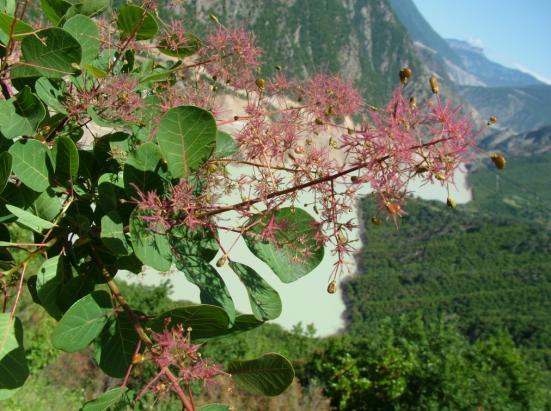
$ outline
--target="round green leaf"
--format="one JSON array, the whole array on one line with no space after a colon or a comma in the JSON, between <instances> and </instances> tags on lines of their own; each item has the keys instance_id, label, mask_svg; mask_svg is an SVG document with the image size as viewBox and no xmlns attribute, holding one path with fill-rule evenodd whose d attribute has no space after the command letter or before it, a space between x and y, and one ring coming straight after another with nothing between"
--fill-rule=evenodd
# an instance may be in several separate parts
<instances>
[{"instance_id":1,"label":"round green leaf","mask_svg":"<svg viewBox=\"0 0 551 411\"><path fill-rule=\"evenodd\" d=\"M74 178L78 175L79 161L79 157L78 150L74 142L68 136L61 136L56 138L51 152L51 156L56 176L64 182L67 180Z\"/></svg>"},{"instance_id":2,"label":"round green leaf","mask_svg":"<svg viewBox=\"0 0 551 411\"><path fill-rule=\"evenodd\" d=\"M123 378L131 363L139 340L139 338L134 329L133 325L124 313L115 318L111 318L101 335L100 341L97 345L96 356L96 360L102 370L108 375L115 378Z\"/></svg>"},{"instance_id":3,"label":"round green leaf","mask_svg":"<svg viewBox=\"0 0 551 411\"><path fill-rule=\"evenodd\" d=\"M171 318L170 327L174 327L180 323L186 329L191 326L191 336L192 340L199 339L204 339L223 335L228 332L229 320L227 313L220 307L209 305L190 305L165 312L149 322L148 326L157 332L161 332L165 325L165 319Z\"/></svg>"},{"instance_id":4,"label":"round green leaf","mask_svg":"<svg viewBox=\"0 0 551 411\"><path fill-rule=\"evenodd\" d=\"M62 313L57 303L57 298L60 288L67 279L68 274L66 272L62 257L58 255L58 256L50 258L44 262L38 271L36 285L37 295L42 306L54 319L61 319Z\"/></svg>"},{"instance_id":5,"label":"round green leaf","mask_svg":"<svg viewBox=\"0 0 551 411\"><path fill-rule=\"evenodd\" d=\"M82 350L96 338L101 332L108 320L108 314L112 311L110 295L104 291L95 291L90 294L80 299L70 307L68 311L64 314L57 326L54 330L52 336L52 342L55 348L68 352L74 352Z\"/></svg>"},{"instance_id":6,"label":"round green leaf","mask_svg":"<svg viewBox=\"0 0 551 411\"><path fill-rule=\"evenodd\" d=\"M2 193L7 184L9 178L11 174L12 166L12 155L8 152L2 152L0 155L0 193Z\"/></svg>"},{"instance_id":7,"label":"round green leaf","mask_svg":"<svg viewBox=\"0 0 551 411\"><path fill-rule=\"evenodd\" d=\"M135 209L130 216L129 228L132 246L137 257L146 265L160 271L167 271L171 268L172 254L167 234L158 234L152 230L149 223L144 220L138 209Z\"/></svg>"},{"instance_id":8,"label":"round green leaf","mask_svg":"<svg viewBox=\"0 0 551 411\"><path fill-rule=\"evenodd\" d=\"M279 294L255 271L247 265L235 262L228 263L232 269L239 277L241 281L246 287L253 313L256 318L261 321L271 320L277 318L281 314L282 308L282 303Z\"/></svg>"},{"instance_id":9,"label":"round green leaf","mask_svg":"<svg viewBox=\"0 0 551 411\"><path fill-rule=\"evenodd\" d=\"M9 40L10 32L14 35L11 37L15 40L20 40L27 35L33 32L34 30L32 26L20 20L16 20L14 25L14 18L6 13L2 12L0 15L0 40L3 44L7 44Z\"/></svg>"},{"instance_id":10,"label":"round green leaf","mask_svg":"<svg viewBox=\"0 0 551 411\"><path fill-rule=\"evenodd\" d=\"M302 209L283 208L265 216L256 216L252 218L251 223L261 218L261 222L255 225L245 238L248 248L260 259L265 262L284 283L290 283L306 275L319 265L324 255L324 248L317 243L316 238L320 228L315 219Z\"/></svg>"},{"instance_id":11,"label":"round green leaf","mask_svg":"<svg viewBox=\"0 0 551 411\"><path fill-rule=\"evenodd\" d=\"M268 353L256 359L245 361L234 361L229 364L227 371L231 374L233 379L239 387L254 394L272 396L276 396L282 393L292 383L295 374L291 363L284 357L275 353Z\"/></svg>"},{"instance_id":12,"label":"round green leaf","mask_svg":"<svg viewBox=\"0 0 551 411\"><path fill-rule=\"evenodd\" d=\"M57 197L55 192L52 188L48 188L48 189L40 194L35 200L32 206L34 210L36 216L45 220L49 221L53 221L57 216L60 212L62 208L62 203L59 197Z\"/></svg>"},{"instance_id":13,"label":"round green leaf","mask_svg":"<svg viewBox=\"0 0 551 411\"><path fill-rule=\"evenodd\" d=\"M201 166L209 159L215 147L216 141L216 122L211 113L195 106L182 106L171 109L162 116L157 133L157 140L163 156L167 162L169 170L174 178L180 178L187 175Z\"/></svg>"},{"instance_id":14,"label":"round green leaf","mask_svg":"<svg viewBox=\"0 0 551 411\"><path fill-rule=\"evenodd\" d=\"M59 22L67 12L72 5L68 1L60 0L41 0L42 9L44 13L54 24L58 24Z\"/></svg>"},{"instance_id":15,"label":"round green leaf","mask_svg":"<svg viewBox=\"0 0 551 411\"><path fill-rule=\"evenodd\" d=\"M21 43L21 48L23 61L17 64L18 69L16 73L12 73L12 77L38 77L42 76L52 78L60 78L72 74L75 70L75 66L81 63L82 49L78 41L68 32L60 28L52 27L37 32L36 35L25 37Z\"/></svg>"},{"instance_id":16,"label":"round green leaf","mask_svg":"<svg viewBox=\"0 0 551 411\"><path fill-rule=\"evenodd\" d=\"M80 43L82 50L81 63L82 65L90 63L96 58L100 51L99 31L93 20L86 16L82 15L75 15L66 21L63 27L68 32Z\"/></svg>"},{"instance_id":17,"label":"round green leaf","mask_svg":"<svg viewBox=\"0 0 551 411\"><path fill-rule=\"evenodd\" d=\"M37 192L44 192L49 186L48 170L46 162L48 150L45 145L36 140L18 140L10 147L9 152L13 156L12 172L27 186Z\"/></svg>"},{"instance_id":18,"label":"round green leaf","mask_svg":"<svg viewBox=\"0 0 551 411\"><path fill-rule=\"evenodd\" d=\"M0 101L0 130L5 137L10 138L14 138L20 136L31 136L36 130L38 126L46 116L46 109L40 100L33 94L27 85L13 98L8 101Z\"/></svg>"},{"instance_id":19,"label":"round green leaf","mask_svg":"<svg viewBox=\"0 0 551 411\"><path fill-rule=\"evenodd\" d=\"M124 38L133 37L137 40L145 40L153 38L158 33L158 24L153 16L141 7L133 5L125 5L119 9L119 13L117 22L117 26L121 32L121 37Z\"/></svg>"},{"instance_id":20,"label":"round green leaf","mask_svg":"<svg viewBox=\"0 0 551 411\"><path fill-rule=\"evenodd\" d=\"M25 382L29 374L23 343L23 329L20 321L17 317L11 318L10 313L0 313L0 400L6 399L12 396Z\"/></svg>"},{"instance_id":21,"label":"round green leaf","mask_svg":"<svg viewBox=\"0 0 551 411\"><path fill-rule=\"evenodd\" d=\"M123 387L118 387L105 392L101 396L96 399L86 402L82 408L82 411L104 411L117 404L121 400L128 390L124 385Z\"/></svg>"}]
</instances>

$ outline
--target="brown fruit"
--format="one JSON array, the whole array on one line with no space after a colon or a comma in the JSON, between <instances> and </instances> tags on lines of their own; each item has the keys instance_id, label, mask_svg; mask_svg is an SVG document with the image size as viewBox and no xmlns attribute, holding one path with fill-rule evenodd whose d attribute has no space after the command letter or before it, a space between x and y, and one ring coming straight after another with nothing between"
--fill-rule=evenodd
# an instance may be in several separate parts
<instances>
[{"instance_id":1,"label":"brown fruit","mask_svg":"<svg viewBox=\"0 0 551 411\"><path fill-rule=\"evenodd\" d=\"M336 280L334 280L330 282L327 288L327 292L330 294L332 294L336 293L337 289L337 285Z\"/></svg>"},{"instance_id":2,"label":"brown fruit","mask_svg":"<svg viewBox=\"0 0 551 411\"><path fill-rule=\"evenodd\" d=\"M504 156L499 154L493 154L491 157L492 160L497 169L501 170L505 168L506 164L506 160Z\"/></svg>"}]
</instances>

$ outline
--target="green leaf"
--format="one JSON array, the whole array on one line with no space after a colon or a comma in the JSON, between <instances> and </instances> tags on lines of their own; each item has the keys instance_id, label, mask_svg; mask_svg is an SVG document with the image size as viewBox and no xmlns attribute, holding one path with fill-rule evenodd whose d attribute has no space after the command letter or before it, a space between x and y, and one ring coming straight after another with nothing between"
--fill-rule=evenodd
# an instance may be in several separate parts
<instances>
[{"instance_id":1,"label":"green leaf","mask_svg":"<svg viewBox=\"0 0 551 411\"><path fill-rule=\"evenodd\" d=\"M97 345L96 356L96 360L102 370L108 375L115 378L123 378L132 361L139 339L132 324L125 315L120 315L115 318L111 318L109 323L104 329L101 336L100 341Z\"/></svg>"},{"instance_id":2,"label":"green leaf","mask_svg":"<svg viewBox=\"0 0 551 411\"><path fill-rule=\"evenodd\" d=\"M156 172L161 156L157 145L151 142L143 143L137 150L130 153L124 167L124 183L127 194L131 197L138 197L136 187L143 192L155 191L159 192L162 191L163 185L161 177Z\"/></svg>"},{"instance_id":3,"label":"green leaf","mask_svg":"<svg viewBox=\"0 0 551 411\"><path fill-rule=\"evenodd\" d=\"M8 152L2 152L0 155L0 193L2 193L7 184L9 178L11 174L12 166L12 155Z\"/></svg>"},{"instance_id":4,"label":"green leaf","mask_svg":"<svg viewBox=\"0 0 551 411\"><path fill-rule=\"evenodd\" d=\"M158 33L158 24L153 16L142 8L134 5L125 5L119 9L119 13L117 22L117 26L121 32L121 37L125 39L132 36L136 40L145 40L153 38Z\"/></svg>"},{"instance_id":5,"label":"green leaf","mask_svg":"<svg viewBox=\"0 0 551 411\"><path fill-rule=\"evenodd\" d=\"M76 352L82 350L96 338L101 332L108 320L108 314L112 311L110 295L104 291L95 291L90 294L80 299L68 309L52 333L52 342L55 348L68 352Z\"/></svg>"},{"instance_id":6,"label":"green leaf","mask_svg":"<svg viewBox=\"0 0 551 411\"><path fill-rule=\"evenodd\" d=\"M239 151L238 147L233 138L228 133L221 131L217 131L216 140L216 148L213 157L218 158L224 158L229 157L235 154Z\"/></svg>"},{"instance_id":7,"label":"green leaf","mask_svg":"<svg viewBox=\"0 0 551 411\"><path fill-rule=\"evenodd\" d=\"M67 114L66 110L62 103L61 104L60 99L63 95L63 92L53 85L50 80L44 77L41 77L36 81L35 86L36 93L41 100L47 105L51 108L57 111L58 113Z\"/></svg>"},{"instance_id":8,"label":"green leaf","mask_svg":"<svg viewBox=\"0 0 551 411\"><path fill-rule=\"evenodd\" d=\"M64 182L63 180L71 180L78 176L79 158L78 150L74 142L68 136L61 136L56 138L51 152L51 156L53 160L53 163L56 176Z\"/></svg>"},{"instance_id":9,"label":"green leaf","mask_svg":"<svg viewBox=\"0 0 551 411\"><path fill-rule=\"evenodd\" d=\"M7 14L2 12L0 15L0 40L3 44L7 44L9 40L10 33L14 33L12 38L15 40L20 40L27 35L33 32L34 30L32 26L20 20L16 20L15 25L13 24L14 18ZM13 27L13 32L12 31L12 25Z\"/></svg>"},{"instance_id":10,"label":"green leaf","mask_svg":"<svg viewBox=\"0 0 551 411\"><path fill-rule=\"evenodd\" d=\"M217 404L209 404L196 409L198 410L196 411L229 411L230 409L227 405L221 404L215 403Z\"/></svg>"},{"instance_id":11,"label":"green leaf","mask_svg":"<svg viewBox=\"0 0 551 411\"><path fill-rule=\"evenodd\" d=\"M100 209L105 213L107 213L112 210L116 210L119 205L118 202L119 198L124 197L123 177L112 173L107 173L100 176L98 180L98 193L99 197L97 203Z\"/></svg>"},{"instance_id":12,"label":"green leaf","mask_svg":"<svg viewBox=\"0 0 551 411\"><path fill-rule=\"evenodd\" d=\"M188 280L199 287L201 303L215 305L222 307L226 312L232 324L236 315L234 304L224 281L218 272L206 261L200 257L189 255L182 255L176 252L174 256L176 267L183 272Z\"/></svg>"},{"instance_id":13,"label":"green leaf","mask_svg":"<svg viewBox=\"0 0 551 411\"><path fill-rule=\"evenodd\" d=\"M123 223L120 217L116 211L112 211L103 216L101 220L101 235L102 241L108 249L118 256L130 254L130 249L123 231L124 229Z\"/></svg>"},{"instance_id":14,"label":"green leaf","mask_svg":"<svg viewBox=\"0 0 551 411\"><path fill-rule=\"evenodd\" d=\"M55 226L54 224L48 221L42 219L27 211L17 207L7 204L6 207L9 211L17 217L17 222L40 234L44 230L49 229Z\"/></svg>"},{"instance_id":15,"label":"green leaf","mask_svg":"<svg viewBox=\"0 0 551 411\"><path fill-rule=\"evenodd\" d=\"M10 147L9 151L13 158L12 171L23 183L31 189L37 192L44 192L49 186L48 171L46 161L48 150L45 145L36 140L18 140Z\"/></svg>"},{"instance_id":16,"label":"green leaf","mask_svg":"<svg viewBox=\"0 0 551 411\"><path fill-rule=\"evenodd\" d=\"M104 411L108 409L116 404L121 400L128 389L128 388L124 386L122 387L118 387L105 392L101 396L94 400L86 402L83 407L81 411Z\"/></svg>"},{"instance_id":17,"label":"green leaf","mask_svg":"<svg viewBox=\"0 0 551 411\"><path fill-rule=\"evenodd\" d=\"M86 16L92 17L97 15L108 9L111 4L111 0L69 0L73 5L69 11L66 17L71 17L71 16L80 14Z\"/></svg>"},{"instance_id":18,"label":"green leaf","mask_svg":"<svg viewBox=\"0 0 551 411\"><path fill-rule=\"evenodd\" d=\"M161 119L157 134L157 140L163 156L167 162L169 171L174 178L180 178L188 175L206 162L214 150L216 142L216 123L211 113L195 106L181 106L172 109L165 113Z\"/></svg>"},{"instance_id":19,"label":"green leaf","mask_svg":"<svg viewBox=\"0 0 551 411\"><path fill-rule=\"evenodd\" d=\"M82 50L82 55L80 64L82 65L90 63L97 57L100 51L99 31L93 20L86 16L82 15L75 15L66 21L63 27L68 32L80 43Z\"/></svg>"},{"instance_id":20,"label":"green leaf","mask_svg":"<svg viewBox=\"0 0 551 411\"><path fill-rule=\"evenodd\" d=\"M44 262L38 271L36 285L36 289L40 304L52 317L58 320L62 317L62 312L57 303L57 297L61 287L67 279L63 259L60 255L50 258Z\"/></svg>"},{"instance_id":21,"label":"green leaf","mask_svg":"<svg viewBox=\"0 0 551 411\"><path fill-rule=\"evenodd\" d=\"M252 230L244 237L248 247L258 258L265 262L284 283L290 283L308 274L320 264L324 255L324 248L317 243L316 238L320 228L315 219L302 209L283 208L268 215L252 217L251 224L259 219L263 220L254 226ZM263 240L262 234L268 224L275 225L280 228L273 230L273 235ZM267 230L271 230L270 225Z\"/></svg>"},{"instance_id":22,"label":"green leaf","mask_svg":"<svg viewBox=\"0 0 551 411\"><path fill-rule=\"evenodd\" d=\"M194 256L199 257L208 262L210 262L218 252L219 247L212 233L209 229L201 227L191 230L182 225L171 230L169 237L170 244L174 253L174 254L184 256Z\"/></svg>"},{"instance_id":23,"label":"green leaf","mask_svg":"<svg viewBox=\"0 0 551 411\"><path fill-rule=\"evenodd\" d=\"M292 383L295 374L291 363L284 357L275 353L268 353L256 359L245 361L234 361L229 364L227 371L232 375L232 379L236 382L237 386L251 393L259 395L276 396L284 392L287 387Z\"/></svg>"},{"instance_id":24,"label":"green leaf","mask_svg":"<svg viewBox=\"0 0 551 411\"><path fill-rule=\"evenodd\" d=\"M167 69L159 68L155 68L152 73L140 79L140 83L144 84L145 83L151 82L168 81L175 80L175 74L174 74L177 70L182 64L182 62L178 61L171 67Z\"/></svg>"},{"instance_id":25,"label":"green leaf","mask_svg":"<svg viewBox=\"0 0 551 411\"><path fill-rule=\"evenodd\" d=\"M228 263L232 269L239 277L241 281L246 287L249 299L254 316L259 320L263 321L275 319L281 314L282 308L282 303L279 294L257 273L249 266L235 262Z\"/></svg>"},{"instance_id":26,"label":"green leaf","mask_svg":"<svg viewBox=\"0 0 551 411\"><path fill-rule=\"evenodd\" d=\"M129 229L130 233L132 246L137 257L146 265L160 271L167 271L171 268L172 254L168 238L166 234L158 234L152 230L149 223L143 219L143 216L137 208L132 213L130 217Z\"/></svg>"},{"instance_id":27,"label":"green leaf","mask_svg":"<svg viewBox=\"0 0 551 411\"><path fill-rule=\"evenodd\" d=\"M62 208L62 204L60 199L52 188L48 188L48 189L40 194L35 200L32 206L36 216L48 221L53 221L57 217L60 212Z\"/></svg>"},{"instance_id":28,"label":"green leaf","mask_svg":"<svg viewBox=\"0 0 551 411\"><path fill-rule=\"evenodd\" d=\"M73 36L63 29L52 27L37 32L36 35L25 37L21 43L21 48L23 61L17 64L18 72L12 72L12 78L33 77L38 77L42 76L52 78L60 78L73 73L75 69L74 65L78 65L81 61L82 49L79 43Z\"/></svg>"},{"instance_id":29,"label":"green leaf","mask_svg":"<svg viewBox=\"0 0 551 411\"><path fill-rule=\"evenodd\" d=\"M29 87L25 86L15 97L14 104L16 111L27 123L28 129L32 130L32 134L37 129L39 124L43 121L46 116L46 109L38 97L34 95Z\"/></svg>"},{"instance_id":30,"label":"green leaf","mask_svg":"<svg viewBox=\"0 0 551 411\"><path fill-rule=\"evenodd\" d=\"M186 32L184 35L186 39L186 43L185 46L176 49L170 48L170 44L164 38L160 43L158 49L163 54L173 57L183 58L188 57L198 52L202 48L202 43L199 37L194 34L190 32Z\"/></svg>"},{"instance_id":31,"label":"green leaf","mask_svg":"<svg viewBox=\"0 0 551 411\"><path fill-rule=\"evenodd\" d=\"M221 308L217 306L207 305L190 305L165 312L149 322L148 326L157 332L161 332L165 326L165 319L171 318L170 328L180 324L186 329L191 326L191 336L192 340L199 339L204 339L224 335L228 332L229 322L229 318L226 312Z\"/></svg>"},{"instance_id":32,"label":"green leaf","mask_svg":"<svg viewBox=\"0 0 551 411\"><path fill-rule=\"evenodd\" d=\"M29 374L23 343L23 329L19 318L11 318L10 313L0 313L0 400L4 400L12 396L25 382Z\"/></svg>"},{"instance_id":33,"label":"green leaf","mask_svg":"<svg viewBox=\"0 0 551 411\"><path fill-rule=\"evenodd\" d=\"M71 6L71 3L63 0L41 0L41 5L45 15L55 24L58 24L62 18L67 12Z\"/></svg>"}]
</instances>

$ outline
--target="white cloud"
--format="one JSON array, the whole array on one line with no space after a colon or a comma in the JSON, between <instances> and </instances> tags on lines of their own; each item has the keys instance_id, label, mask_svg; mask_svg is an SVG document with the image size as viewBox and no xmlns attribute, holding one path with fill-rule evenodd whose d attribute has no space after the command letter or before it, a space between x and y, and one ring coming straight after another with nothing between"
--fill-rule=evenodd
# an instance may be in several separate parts
<instances>
[{"instance_id":1,"label":"white cloud","mask_svg":"<svg viewBox=\"0 0 551 411\"><path fill-rule=\"evenodd\" d=\"M549 85L551 85L551 78L545 76L535 72L527 67L523 65L518 63L514 63L513 66L517 69L536 78L536 79L545 83Z\"/></svg>"}]
</instances>

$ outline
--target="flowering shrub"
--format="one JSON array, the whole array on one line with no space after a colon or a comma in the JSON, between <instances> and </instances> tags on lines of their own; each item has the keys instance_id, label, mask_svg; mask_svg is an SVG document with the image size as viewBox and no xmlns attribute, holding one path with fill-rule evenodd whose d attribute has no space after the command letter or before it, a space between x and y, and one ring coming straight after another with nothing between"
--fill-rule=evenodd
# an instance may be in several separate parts
<instances>
[{"instance_id":1,"label":"flowering shrub","mask_svg":"<svg viewBox=\"0 0 551 411\"><path fill-rule=\"evenodd\" d=\"M229 373L238 386L258 394L279 395L293 382L293 366L278 353L232 363L225 371L200 356L200 342L245 331L278 317L282 308L278 293L250 266L232 260L232 245L221 243L220 232L238 233L255 256L266 263L283 282L290 283L310 273L321 261L326 249L338 256L327 290L335 293L345 256L352 251L348 234L355 226L348 214L362 184L371 185L382 215L395 221L403 213L407 184L414 176L448 185L457 166L469 157L475 144L472 126L458 108L440 99L435 78L430 83L436 98L424 104L402 94L412 74L410 69L401 70L400 84L386 107L370 107L350 83L323 73L306 80L287 79L281 71L272 79L261 78L262 51L254 44L254 36L243 29L227 29L212 15L213 32L202 41L179 21L160 21L152 1L121 6L113 15L105 15L109 1L41 1L50 28L26 22L27 0L7 2L0 15L0 83L4 100L0 101L0 284L3 294L0 322L0 400L13 395L28 379L21 325L16 315L19 298L25 289L58 323L51 337L55 348L72 353L94 345L98 366L111 377L122 379L120 385L84 405L83 410L120 409L137 404L147 391L177 395L187 411L196 409L189 385L194 381L212 382L219 373ZM185 306L163 313L137 313L122 296L114 277L120 269L139 273L144 265L162 272L174 267L200 288L202 305ZM239 315L223 279L215 268L228 264L248 290L253 315ZM157 366L158 372L145 387L128 387L129 375L146 360ZM246 102L243 114L228 112L220 97L231 93ZM9 236L12 223L34 231L34 242L19 242ZM306 193L316 216L299 207ZM30 269L32 261L42 262L37 274ZM220 404L207 409L228 409Z\"/></svg>"}]
</instances>

